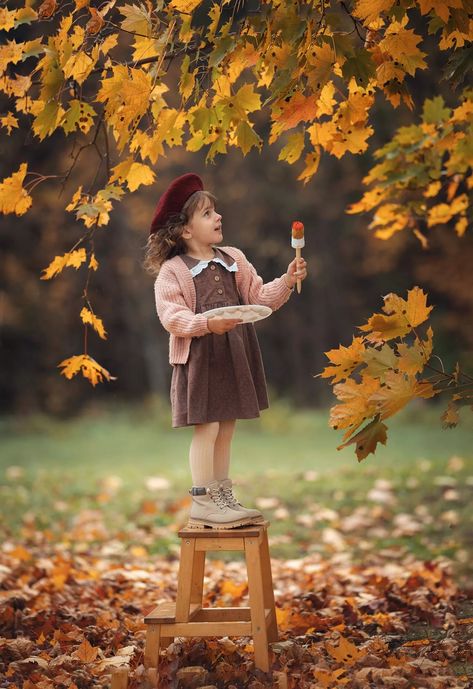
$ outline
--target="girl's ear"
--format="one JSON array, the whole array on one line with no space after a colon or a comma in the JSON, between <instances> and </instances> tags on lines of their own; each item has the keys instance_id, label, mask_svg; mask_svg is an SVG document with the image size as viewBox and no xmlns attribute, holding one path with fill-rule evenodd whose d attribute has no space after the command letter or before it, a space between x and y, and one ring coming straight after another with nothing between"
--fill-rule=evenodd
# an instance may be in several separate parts
<instances>
[{"instance_id":1,"label":"girl's ear","mask_svg":"<svg viewBox=\"0 0 473 689\"><path fill-rule=\"evenodd\" d=\"M184 225L183 233L182 231L181 237L185 239L190 239L192 238L192 234L189 229L187 225L185 227Z\"/></svg>"}]
</instances>

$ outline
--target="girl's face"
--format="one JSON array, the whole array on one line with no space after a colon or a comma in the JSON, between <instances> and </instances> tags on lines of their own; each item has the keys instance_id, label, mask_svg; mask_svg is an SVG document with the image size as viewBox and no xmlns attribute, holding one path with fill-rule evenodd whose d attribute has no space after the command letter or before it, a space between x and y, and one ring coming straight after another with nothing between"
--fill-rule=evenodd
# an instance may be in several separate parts
<instances>
[{"instance_id":1,"label":"girl's face","mask_svg":"<svg viewBox=\"0 0 473 689\"><path fill-rule=\"evenodd\" d=\"M189 250L198 250L207 249L214 244L219 243L223 240L222 225L222 216L216 212L215 208L211 200L206 198L199 208L195 211L192 217L188 222L183 232L182 236Z\"/></svg>"}]
</instances>

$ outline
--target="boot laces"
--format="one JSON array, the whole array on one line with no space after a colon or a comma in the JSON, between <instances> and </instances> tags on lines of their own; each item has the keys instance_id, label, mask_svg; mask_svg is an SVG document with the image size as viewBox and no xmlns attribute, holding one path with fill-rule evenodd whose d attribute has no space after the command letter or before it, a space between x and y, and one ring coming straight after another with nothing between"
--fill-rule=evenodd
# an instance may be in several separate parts
<instances>
[{"instance_id":1,"label":"boot laces","mask_svg":"<svg viewBox=\"0 0 473 689\"><path fill-rule=\"evenodd\" d=\"M223 487L222 485L221 490L221 492L227 504L233 507L238 505L238 503L234 495L233 496L232 488L229 486Z\"/></svg>"},{"instance_id":2,"label":"boot laces","mask_svg":"<svg viewBox=\"0 0 473 689\"><path fill-rule=\"evenodd\" d=\"M211 488L213 489L207 488L207 492L210 496L213 502L221 509L226 509L227 505L226 501L222 493L219 488Z\"/></svg>"}]
</instances>

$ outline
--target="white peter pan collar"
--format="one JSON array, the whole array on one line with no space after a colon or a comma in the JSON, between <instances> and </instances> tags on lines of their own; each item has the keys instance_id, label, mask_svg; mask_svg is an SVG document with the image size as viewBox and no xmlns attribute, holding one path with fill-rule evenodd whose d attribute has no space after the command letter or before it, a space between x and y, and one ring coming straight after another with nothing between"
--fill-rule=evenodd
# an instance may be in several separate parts
<instances>
[{"instance_id":1,"label":"white peter pan collar","mask_svg":"<svg viewBox=\"0 0 473 689\"><path fill-rule=\"evenodd\" d=\"M238 268L236 262L231 265L226 264L220 257L216 257L208 260L200 260L190 271L193 277L195 277L201 273L204 269L208 267L209 263L213 262L218 263L224 267L230 272L237 272Z\"/></svg>"}]
</instances>

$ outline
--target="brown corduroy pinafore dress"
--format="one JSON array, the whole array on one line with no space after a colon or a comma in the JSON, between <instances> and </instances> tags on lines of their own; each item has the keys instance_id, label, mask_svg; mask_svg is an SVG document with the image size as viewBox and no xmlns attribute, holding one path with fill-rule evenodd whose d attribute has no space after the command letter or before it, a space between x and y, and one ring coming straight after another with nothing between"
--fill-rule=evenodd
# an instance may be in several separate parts
<instances>
[{"instance_id":1,"label":"brown corduroy pinafore dress","mask_svg":"<svg viewBox=\"0 0 473 689\"><path fill-rule=\"evenodd\" d=\"M174 364L171 385L172 427L179 427L218 421L257 418L261 411L269 406L263 362L254 326L250 323L238 325L235 329L222 335L212 333L192 339L188 361L184 364ZM241 304L234 274L216 262L210 262L206 268L193 278L196 291L196 313L201 313L214 308ZM216 248L216 256L230 266L234 263L233 257ZM198 260L186 255L180 256L190 270L198 264Z\"/></svg>"}]
</instances>

